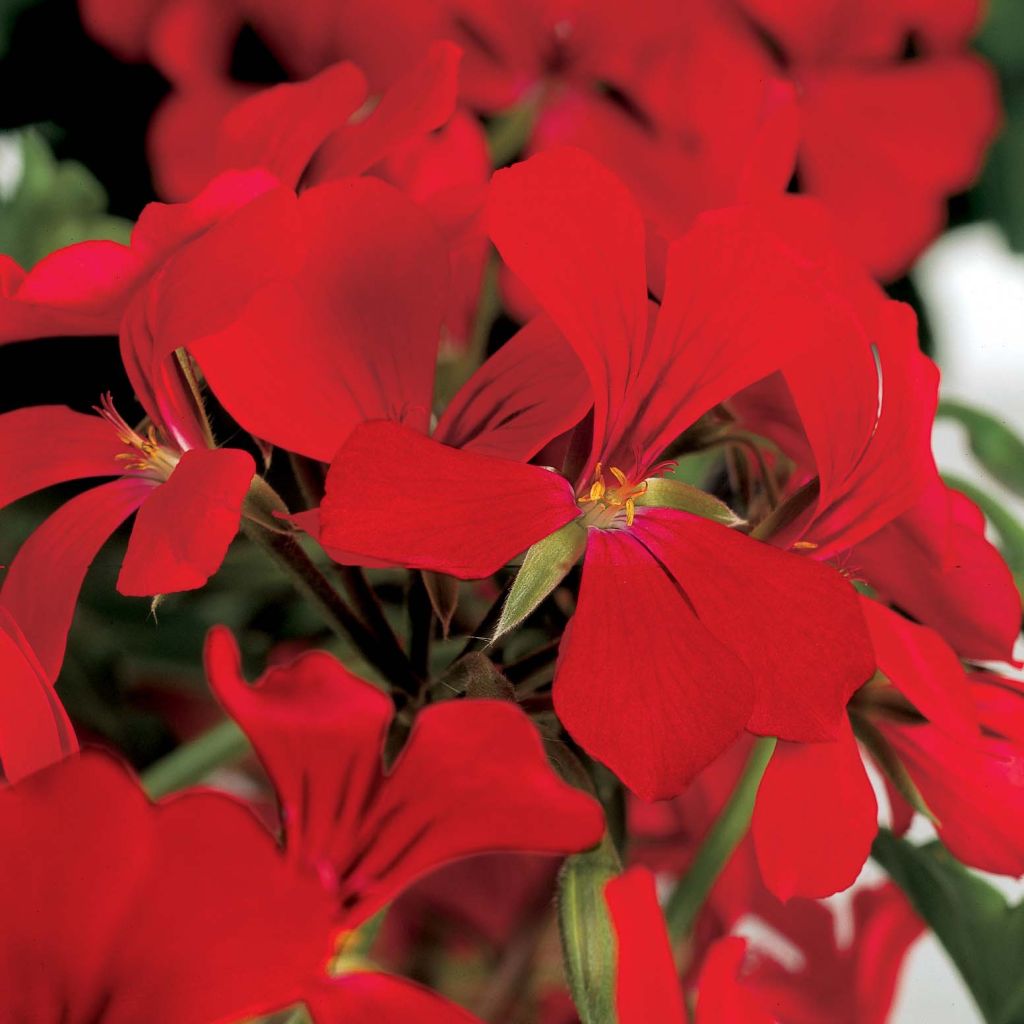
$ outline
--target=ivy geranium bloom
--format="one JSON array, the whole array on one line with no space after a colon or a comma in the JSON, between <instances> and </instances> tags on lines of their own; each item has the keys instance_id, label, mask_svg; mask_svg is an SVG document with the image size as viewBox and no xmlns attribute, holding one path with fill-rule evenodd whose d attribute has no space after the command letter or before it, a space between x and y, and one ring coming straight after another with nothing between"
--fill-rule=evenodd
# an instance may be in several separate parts
<instances>
[{"instance_id":1,"label":"ivy geranium bloom","mask_svg":"<svg viewBox=\"0 0 1024 1024\"><path fill-rule=\"evenodd\" d=\"M15 617L51 685L59 671L78 594L86 571L104 542L133 512L137 513L117 582L119 592L128 596L149 596L198 588L218 569L239 526L242 506L256 471L252 457L242 450L216 447L177 357L157 358L147 319L151 292L139 292L125 316L120 343L125 367L148 419L135 429L122 418L107 396L90 416L59 405L24 408L0 416L0 444L5 454L0 475L0 507L58 482L99 477L116 478L75 496L44 521L22 545L0 585L0 607Z\"/></svg>"},{"instance_id":2,"label":"ivy geranium bloom","mask_svg":"<svg viewBox=\"0 0 1024 1024\"><path fill-rule=\"evenodd\" d=\"M802 135L797 168L801 189L823 200L841 221L850 243L874 272L885 279L900 275L943 227L946 197L971 185L979 171L985 150L1000 122L998 91L993 73L980 58L965 52L983 6L976 0L955 0L934 4L864 0L826 0L811 4L789 0L733 0L769 39L777 53L780 73L788 75L797 87ZM920 51L911 58L903 57L910 39Z\"/></svg>"},{"instance_id":3,"label":"ivy geranium bloom","mask_svg":"<svg viewBox=\"0 0 1024 1024\"><path fill-rule=\"evenodd\" d=\"M363 557L470 578L490 575L530 543L575 520L587 549L578 607L562 646L554 690L555 708L576 740L647 798L673 795L745 729L794 739L833 738L849 694L871 674L873 664L855 594L833 569L775 550L722 525L672 507L655 507L661 452L706 411L791 358L826 340L841 345L860 329L854 314L797 261L788 242L761 224L756 207L711 213L671 249L664 302L650 326L645 274L643 222L626 189L597 162L577 150L542 155L495 176L489 210L491 235L508 265L523 280L573 348L587 372L594 401L592 449L572 482L558 473L455 451L388 424L367 424L354 431L333 462L321 511L325 544ZM350 482L365 478L384 464L391 474L379 483L374 516L361 515ZM626 647L643 659L622 671Z\"/></svg>"}]
</instances>

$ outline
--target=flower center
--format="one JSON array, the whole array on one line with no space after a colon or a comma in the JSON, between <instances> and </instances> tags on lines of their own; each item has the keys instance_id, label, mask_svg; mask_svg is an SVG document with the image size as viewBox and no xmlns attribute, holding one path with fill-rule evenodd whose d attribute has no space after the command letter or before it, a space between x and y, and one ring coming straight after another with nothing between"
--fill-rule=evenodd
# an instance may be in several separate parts
<instances>
[{"instance_id":1,"label":"flower center","mask_svg":"<svg viewBox=\"0 0 1024 1024\"><path fill-rule=\"evenodd\" d=\"M598 462L595 468L593 481L586 495L578 499L580 506L590 505L583 518L583 525L604 528L611 527L624 511L627 526L631 526L634 520L636 499L646 493L649 484L645 480L635 484L630 482L625 474L618 467L610 466L607 471L615 482L610 485L606 480L604 466Z\"/></svg>"},{"instance_id":2,"label":"flower center","mask_svg":"<svg viewBox=\"0 0 1024 1024\"><path fill-rule=\"evenodd\" d=\"M112 397L109 392L100 399L100 406L94 407L96 412L113 426L119 438L129 450L114 457L124 463L126 470L161 481L168 479L180 459L180 454L160 442L156 428L151 424L144 435L140 434L127 423L114 407Z\"/></svg>"}]
</instances>

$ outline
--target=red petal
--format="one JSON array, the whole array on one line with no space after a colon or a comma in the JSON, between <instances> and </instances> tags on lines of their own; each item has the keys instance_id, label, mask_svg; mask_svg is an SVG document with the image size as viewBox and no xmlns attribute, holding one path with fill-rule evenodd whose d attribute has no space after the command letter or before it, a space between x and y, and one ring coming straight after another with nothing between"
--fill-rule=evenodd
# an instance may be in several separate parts
<instances>
[{"instance_id":1,"label":"red petal","mask_svg":"<svg viewBox=\"0 0 1024 1024\"><path fill-rule=\"evenodd\" d=\"M961 663L952 648L933 630L916 624L866 597L861 597L861 605L871 636L879 668L915 707L937 727L968 743L979 738L978 717L967 678Z\"/></svg>"},{"instance_id":2,"label":"red petal","mask_svg":"<svg viewBox=\"0 0 1024 1024\"><path fill-rule=\"evenodd\" d=\"M339 129L325 144L312 168L310 184L362 174L384 159L400 146L440 128L449 120L455 109L458 73L462 50L450 42L434 42L424 58L393 84L381 97L375 108L365 119Z\"/></svg>"},{"instance_id":3,"label":"red petal","mask_svg":"<svg viewBox=\"0 0 1024 1024\"><path fill-rule=\"evenodd\" d=\"M494 174L487 214L491 237L509 268L515 273L575 349L590 378L595 396L595 439L600 447L615 411L621 404L647 338L647 308L644 225L638 209L623 184L590 156L576 149L558 149Z\"/></svg>"},{"instance_id":4,"label":"red petal","mask_svg":"<svg viewBox=\"0 0 1024 1024\"><path fill-rule=\"evenodd\" d=\"M336 456L327 476L326 495L321 508L321 537L326 546L409 568L430 569L463 578L481 578L492 574L518 554L578 516L579 511L567 481L556 473L532 466L449 448L397 423L370 422L356 428Z\"/></svg>"},{"instance_id":5,"label":"red petal","mask_svg":"<svg viewBox=\"0 0 1024 1024\"><path fill-rule=\"evenodd\" d=\"M147 596L200 588L220 566L230 543L238 531L242 504L255 472L255 464L248 453L235 449L195 449L184 453L168 480L152 490L137 514L117 583L117 591L128 596Z\"/></svg>"},{"instance_id":6,"label":"red petal","mask_svg":"<svg viewBox=\"0 0 1024 1024\"><path fill-rule=\"evenodd\" d=\"M244 313L218 333L188 339L212 389L235 418L249 431L274 444L328 462L356 424L366 419L393 418L425 430L429 420L440 328L447 305L448 260L443 243L424 211L394 189L372 179L348 179L307 190L290 216L282 216L275 227L250 225L273 239L278 231L298 246L298 265L281 267L277 279L258 288ZM205 293L215 302L220 275L207 266ZM197 263L189 282L195 282L204 267ZM169 295L174 299L188 293L179 288Z\"/></svg>"},{"instance_id":7,"label":"red petal","mask_svg":"<svg viewBox=\"0 0 1024 1024\"><path fill-rule=\"evenodd\" d=\"M490 357L458 392L440 418L434 437L444 444L503 459L528 461L550 441L581 421L592 403L591 388L578 358L546 316L538 316Z\"/></svg>"},{"instance_id":8,"label":"red petal","mask_svg":"<svg viewBox=\"0 0 1024 1024\"><path fill-rule=\"evenodd\" d=\"M15 621L4 608L0 606L0 779L12 783L76 751L79 747L73 728L62 705Z\"/></svg>"},{"instance_id":9,"label":"red petal","mask_svg":"<svg viewBox=\"0 0 1024 1024\"><path fill-rule=\"evenodd\" d=\"M765 1010L757 996L740 981L740 973L746 954L746 941L738 936L718 940L711 948L704 961L698 981L698 1000L694 1024L773 1024L774 1017Z\"/></svg>"},{"instance_id":10,"label":"red petal","mask_svg":"<svg viewBox=\"0 0 1024 1024\"><path fill-rule=\"evenodd\" d=\"M26 495L63 481L92 477L120 476L123 466L115 457L127 450L111 425L99 417L77 413L64 406L39 406L21 409L0 416L0 449L4 454L0 475L0 508Z\"/></svg>"},{"instance_id":11,"label":"red petal","mask_svg":"<svg viewBox=\"0 0 1024 1024\"><path fill-rule=\"evenodd\" d=\"M7 571L0 592L0 607L5 608L18 623L39 660L47 680L52 683L57 677L63 659L67 636L84 576L100 548L121 523L152 493L152 483L141 479L125 477L80 494L63 505L39 526L24 543Z\"/></svg>"},{"instance_id":12,"label":"red petal","mask_svg":"<svg viewBox=\"0 0 1024 1024\"><path fill-rule=\"evenodd\" d=\"M748 667L707 629L668 570L628 531L590 530L577 609L562 644L553 693L556 711L575 740L592 755L609 766L631 790L648 801L677 795L698 772L718 756L744 729L753 707L754 688Z\"/></svg>"},{"instance_id":13,"label":"red petal","mask_svg":"<svg viewBox=\"0 0 1024 1024\"><path fill-rule=\"evenodd\" d=\"M759 788L752 823L752 832L760 868L767 888L784 902L794 896L820 899L851 886L868 857L878 826L876 800L850 726L845 722L836 741L807 744L778 743Z\"/></svg>"},{"instance_id":14,"label":"red petal","mask_svg":"<svg viewBox=\"0 0 1024 1024\"><path fill-rule=\"evenodd\" d=\"M304 983L325 964L330 948L329 903L318 883L290 873L269 835L249 811L224 796L193 793L154 807L120 765L101 754L84 754L35 775L0 794L0 821L5 835L19 835L19 843L5 843L0 881L0 909L6 924L0 978L9 1012L18 1020L94 1019L99 1012L108 1024L235 1020L256 1015L299 999Z\"/></svg>"},{"instance_id":15,"label":"red petal","mask_svg":"<svg viewBox=\"0 0 1024 1024\"><path fill-rule=\"evenodd\" d=\"M653 875L644 868L635 867L606 883L604 893L617 941L616 1005L619 1024L685 1024L687 1017L681 986L661 909L658 902Z\"/></svg>"},{"instance_id":16,"label":"red petal","mask_svg":"<svg viewBox=\"0 0 1024 1024\"><path fill-rule=\"evenodd\" d=\"M882 731L905 765L927 804L937 818L940 838L954 856L968 865L999 874L1018 876L1024 872L1024 789L1020 781L1024 774L1024 754L1018 746L1000 739L986 738L981 748L960 743L930 726L908 726L885 724Z\"/></svg>"},{"instance_id":17,"label":"red petal","mask_svg":"<svg viewBox=\"0 0 1024 1024\"><path fill-rule=\"evenodd\" d=\"M834 739L842 725L849 696L872 675L876 664L855 590L833 567L780 551L713 522L665 509L639 509L633 531L680 583L702 626L745 663L756 684L756 702L748 728L757 733L807 743Z\"/></svg>"},{"instance_id":18,"label":"red petal","mask_svg":"<svg viewBox=\"0 0 1024 1024\"><path fill-rule=\"evenodd\" d=\"M856 250L879 277L896 277L940 230L945 218L945 198L971 184L979 172L985 149L997 130L999 118L998 94L992 71L979 60L962 56L908 62L890 67L836 69L803 81L804 143L799 161L805 187L835 211ZM850 160L851 150L860 158Z\"/></svg>"},{"instance_id":19,"label":"red petal","mask_svg":"<svg viewBox=\"0 0 1024 1024\"><path fill-rule=\"evenodd\" d=\"M263 167L291 188L296 187L313 155L330 133L345 123L364 101L367 88L365 78L353 63L345 62L333 65L307 81L280 85L261 91L233 108L222 124L217 149L217 169Z\"/></svg>"},{"instance_id":20,"label":"red petal","mask_svg":"<svg viewBox=\"0 0 1024 1024\"><path fill-rule=\"evenodd\" d=\"M418 1024L480 1024L478 1018L433 992L403 978L370 971L359 971L342 975L334 980L322 982L306 994L305 1001L311 1012L315 1024L380 1024L391 1021L406 1021Z\"/></svg>"},{"instance_id":21,"label":"red petal","mask_svg":"<svg viewBox=\"0 0 1024 1024\"><path fill-rule=\"evenodd\" d=\"M460 701L431 706L418 716L407 744L386 776L381 769L382 743L392 714L390 700L323 653L308 654L290 666L272 669L251 689L241 679L237 649L226 631L214 631L207 642L207 670L218 695L250 735L280 793L291 854L324 873L335 872L340 885L337 896L345 923L354 927L422 875L450 861L482 852L513 850L563 853L584 849L599 840L604 819L596 802L559 780L549 768L539 738L528 720L514 705L488 701Z\"/></svg>"}]
</instances>

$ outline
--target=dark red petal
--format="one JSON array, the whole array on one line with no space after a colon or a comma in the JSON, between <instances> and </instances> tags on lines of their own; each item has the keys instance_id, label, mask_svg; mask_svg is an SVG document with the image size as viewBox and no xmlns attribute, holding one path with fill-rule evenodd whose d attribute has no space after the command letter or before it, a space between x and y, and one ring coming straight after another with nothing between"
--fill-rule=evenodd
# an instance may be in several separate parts
<instances>
[{"instance_id":1,"label":"dark red petal","mask_svg":"<svg viewBox=\"0 0 1024 1024\"><path fill-rule=\"evenodd\" d=\"M346 179L305 191L292 213L276 221L269 237L280 231L297 250L297 264L278 268L277 279L258 285L245 311L222 329L202 338L184 339L201 365L213 391L242 426L268 442L328 462L356 424L366 419L393 418L425 430L429 421L440 327L447 307L448 261L444 244L426 213L396 190L373 179ZM204 294L215 302L218 275L209 266ZM168 293L183 303L184 289Z\"/></svg>"},{"instance_id":2,"label":"dark red petal","mask_svg":"<svg viewBox=\"0 0 1024 1024\"><path fill-rule=\"evenodd\" d=\"M759 788L751 827L760 868L767 888L782 901L794 897L821 898L848 888L855 880L868 857L878 827L877 803L850 726L844 722L836 741L806 744L778 743Z\"/></svg>"},{"instance_id":3,"label":"dark red petal","mask_svg":"<svg viewBox=\"0 0 1024 1024\"><path fill-rule=\"evenodd\" d=\"M575 740L589 753L609 766L631 790L648 801L677 795L698 772L718 756L744 730L754 705L754 684L748 667L703 624L675 578L631 532L590 530L577 609L562 644L553 693L556 711Z\"/></svg>"},{"instance_id":4,"label":"dark red petal","mask_svg":"<svg viewBox=\"0 0 1024 1024\"><path fill-rule=\"evenodd\" d=\"M462 578L481 578L493 574L513 557L575 518L580 513L566 479L555 473L536 467L449 448L399 424L382 421L357 426L334 460L327 476L326 495L321 508L321 539L326 546L402 566L443 572Z\"/></svg>"},{"instance_id":5,"label":"dark red petal","mask_svg":"<svg viewBox=\"0 0 1024 1024\"><path fill-rule=\"evenodd\" d=\"M74 752L78 746L73 728L60 701L15 621L4 608L0 605L0 779L12 783Z\"/></svg>"},{"instance_id":6,"label":"dark red petal","mask_svg":"<svg viewBox=\"0 0 1024 1024\"><path fill-rule=\"evenodd\" d=\"M835 739L843 722L849 696L873 674L875 661L855 590L833 567L781 551L713 522L666 509L639 509L633 531L677 579L702 626L746 665L756 685L756 702L748 727L756 733L807 743Z\"/></svg>"},{"instance_id":7,"label":"dark red petal","mask_svg":"<svg viewBox=\"0 0 1024 1024\"><path fill-rule=\"evenodd\" d=\"M298 83L287 83L263 90L235 106L223 120L217 146L217 169L264 167L287 186L296 187L315 152L332 131L343 125L365 100L367 87L364 76L354 64L342 61L327 68L309 80Z\"/></svg>"},{"instance_id":8,"label":"dark red petal","mask_svg":"<svg viewBox=\"0 0 1024 1024\"><path fill-rule=\"evenodd\" d=\"M159 1024L235 1020L265 1012L298 999L307 980L324 966L330 951L329 901L316 880L298 877L288 869L268 833L248 810L222 795L193 793L154 807L121 766L103 754L87 753L43 771L0 793L0 821L5 835L19 835L19 842L4 844L0 874L0 907L6 924L0 976L8 1011L17 1020L93 1020L100 1013L105 1024L132 1024L143 1019Z\"/></svg>"},{"instance_id":9,"label":"dark red petal","mask_svg":"<svg viewBox=\"0 0 1024 1024\"><path fill-rule=\"evenodd\" d=\"M312 168L310 184L362 174L406 143L440 128L449 120L455 109L461 50L450 42L434 42L424 57L385 92L371 113L363 120L342 127L325 143Z\"/></svg>"},{"instance_id":10,"label":"dark red petal","mask_svg":"<svg viewBox=\"0 0 1024 1024\"><path fill-rule=\"evenodd\" d=\"M619 1024L685 1024L687 1017L680 980L667 934L664 916L658 902L653 875L646 868L635 867L606 883L604 893L617 942L616 1005Z\"/></svg>"},{"instance_id":11,"label":"dark red petal","mask_svg":"<svg viewBox=\"0 0 1024 1024\"><path fill-rule=\"evenodd\" d=\"M0 592L0 604L18 623L42 667L46 678L51 684L56 679L63 659L67 635L85 574L103 544L117 528L152 492L152 483L138 478L126 477L85 492L63 505L39 526L23 544L5 574Z\"/></svg>"},{"instance_id":12,"label":"dark red petal","mask_svg":"<svg viewBox=\"0 0 1024 1024\"><path fill-rule=\"evenodd\" d=\"M312 1014L314 1024L381 1024L392 1021L420 1024L480 1024L478 1018L437 994L407 979L370 971L356 971L322 983L306 992L305 1001Z\"/></svg>"},{"instance_id":13,"label":"dark red petal","mask_svg":"<svg viewBox=\"0 0 1024 1024\"><path fill-rule=\"evenodd\" d=\"M707 954L698 979L698 999L694 1024L773 1024L775 1017L766 1011L754 991L750 990L740 978L741 969L746 955L746 941L739 937L728 937L715 942Z\"/></svg>"},{"instance_id":14,"label":"dark red petal","mask_svg":"<svg viewBox=\"0 0 1024 1024\"><path fill-rule=\"evenodd\" d=\"M870 633L879 668L915 707L937 727L957 738L969 743L979 737L978 717L966 675L958 657L940 635L929 628L918 625L871 599L862 596L861 604Z\"/></svg>"},{"instance_id":15,"label":"dark red petal","mask_svg":"<svg viewBox=\"0 0 1024 1024\"><path fill-rule=\"evenodd\" d=\"M535 318L489 358L457 393L440 419L434 437L444 444L489 456L526 462L554 438L576 425L584 417L592 402L591 388L578 358L546 315Z\"/></svg>"},{"instance_id":16,"label":"dark red petal","mask_svg":"<svg viewBox=\"0 0 1024 1024\"><path fill-rule=\"evenodd\" d=\"M237 449L195 449L184 453L168 480L152 490L136 517L117 583L117 591L128 596L150 596L200 588L219 569L228 547L238 531L242 504L256 470L250 454Z\"/></svg>"},{"instance_id":17,"label":"dark red petal","mask_svg":"<svg viewBox=\"0 0 1024 1024\"><path fill-rule=\"evenodd\" d=\"M110 424L101 418L75 412L64 406L36 406L0 415L0 450L4 453L0 468L0 508L24 496L59 482L82 478L120 475L124 466L115 458L128 450Z\"/></svg>"},{"instance_id":18,"label":"dark red petal","mask_svg":"<svg viewBox=\"0 0 1024 1024\"><path fill-rule=\"evenodd\" d=\"M582 150L564 148L539 155L509 169L497 172L492 180L487 216L491 237L505 261L575 349L590 378L595 397L595 437L599 448L615 411L621 404L647 339L647 304L644 225L639 211L623 183Z\"/></svg>"}]
</instances>

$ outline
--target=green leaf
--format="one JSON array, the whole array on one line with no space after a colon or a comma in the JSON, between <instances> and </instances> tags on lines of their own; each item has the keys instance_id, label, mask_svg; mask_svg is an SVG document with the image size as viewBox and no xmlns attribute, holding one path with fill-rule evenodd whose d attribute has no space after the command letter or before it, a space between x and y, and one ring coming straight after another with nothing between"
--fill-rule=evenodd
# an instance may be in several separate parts
<instances>
[{"instance_id":1,"label":"green leaf","mask_svg":"<svg viewBox=\"0 0 1024 1024\"><path fill-rule=\"evenodd\" d=\"M106 214L107 198L102 187L84 166L73 160L58 161L41 135L35 129L24 129L17 132L0 134L0 145L7 169L0 183L0 250L27 268L58 248L83 240L104 239L127 242L130 235L131 222Z\"/></svg>"},{"instance_id":2,"label":"green leaf","mask_svg":"<svg viewBox=\"0 0 1024 1024\"><path fill-rule=\"evenodd\" d=\"M946 483L964 494L978 505L998 535L998 547L1011 570L1018 577L1024 574L1024 528L1010 512L997 500L961 478L948 474L943 474Z\"/></svg>"},{"instance_id":3,"label":"green leaf","mask_svg":"<svg viewBox=\"0 0 1024 1024\"><path fill-rule=\"evenodd\" d=\"M10 43L10 35L18 16L24 8L31 6L36 0L0 0L0 58L7 53Z\"/></svg>"},{"instance_id":4,"label":"green leaf","mask_svg":"<svg viewBox=\"0 0 1024 1024\"><path fill-rule=\"evenodd\" d=\"M873 858L881 864L943 944L970 990L987 1024L1024 1024L1024 906L1009 907L1000 893L985 881L969 871L937 841L917 847L881 829L873 847Z\"/></svg>"},{"instance_id":5,"label":"green leaf","mask_svg":"<svg viewBox=\"0 0 1024 1024\"><path fill-rule=\"evenodd\" d=\"M998 481L1017 494L1024 496L1024 442L1002 422L991 414L954 401L947 400L940 403L938 415L955 420L963 425L967 432L970 448L983 467Z\"/></svg>"},{"instance_id":6,"label":"green leaf","mask_svg":"<svg viewBox=\"0 0 1024 1024\"><path fill-rule=\"evenodd\" d=\"M607 833L600 845L590 851L568 858L561 872L559 888L558 915L567 980L582 1024L616 1024L614 979L616 975L617 945L604 896L605 884L620 872L621 864Z\"/></svg>"},{"instance_id":7,"label":"green leaf","mask_svg":"<svg viewBox=\"0 0 1024 1024\"><path fill-rule=\"evenodd\" d=\"M533 545L528 551L505 602L491 642L517 626L545 599L564 578L582 553L586 543L586 530L575 520Z\"/></svg>"},{"instance_id":8,"label":"green leaf","mask_svg":"<svg viewBox=\"0 0 1024 1024\"><path fill-rule=\"evenodd\" d=\"M727 504L698 488L680 479L668 478L651 478L646 481L647 490L635 499L636 506L669 508L688 512L720 523L731 528L745 522Z\"/></svg>"}]
</instances>

